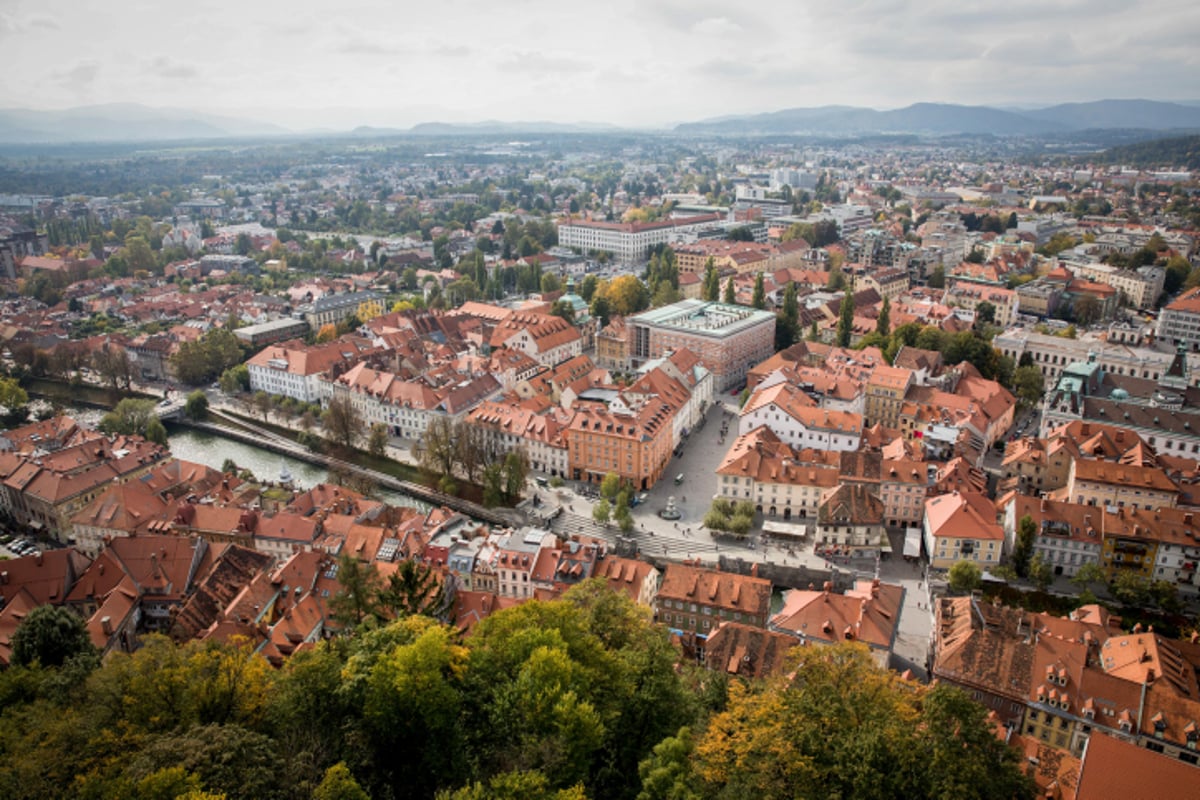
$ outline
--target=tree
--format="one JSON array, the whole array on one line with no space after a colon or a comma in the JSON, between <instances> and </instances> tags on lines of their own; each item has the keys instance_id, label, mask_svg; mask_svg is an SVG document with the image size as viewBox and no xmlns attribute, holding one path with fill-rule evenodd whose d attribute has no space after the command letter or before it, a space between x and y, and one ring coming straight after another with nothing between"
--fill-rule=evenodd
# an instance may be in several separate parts
<instances>
[{"instance_id":1,"label":"tree","mask_svg":"<svg viewBox=\"0 0 1200 800\"><path fill-rule=\"evenodd\" d=\"M258 390L253 397L253 402L254 406L263 416L264 423L269 422L269 414L274 405L272 397L265 390Z\"/></svg>"},{"instance_id":2,"label":"tree","mask_svg":"<svg viewBox=\"0 0 1200 800\"><path fill-rule=\"evenodd\" d=\"M376 423L371 426L367 448L369 453L376 458L383 458L386 454L386 450L389 439L388 430L387 426L382 423Z\"/></svg>"},{"instance_id":3,"label":"tree","mask_svg":"<svg viewBox=\"0 0 1200 800\"><path fill-rule=\"evenodd\" d=\"M732 305L736 303L736 292L733 278L731 275L725 284L723 302L729 305Z\"/></svg>"},{"instance_id":4,"label":"tree","mask_svg":"<svg viewBox=\"0 0 1200 800\"><path fill-rule=\"evenodd\" d=\"M837 327L835 343L839 347L845 348L850 346L853 333L854 303L853 292L848 289L844 292L839 311L839 319Z\"/></svg>"},{"instance_id":5,"label":"tree","mask_svg":"<svg viewBox=\"0 0 1200 800\"><path fill-rule=\"evenodd\" d=\"M562 286L561 281L558 276L552 273L546 273L542 275L540 282L540 286L542 294L557 292L562 290Z\"/></svg>"},{"instance_id":6,"label":"tree","mask_svg":"<svg viewBox=\"0 0 1200 800\"><path fill-rule=\"evenodd\" d=\"M1029 563L1028 570L1028 575L1030 580L1038 589L1043 591L1050 586L1054 578L1053 570L1049 563L1045 562L1040 555L1035 555Z\"/></svg>"},{"instance_id":7,"label":"tree","mask_svg":"<svg viewBox=\"0 0 1200 800\"><path fill-rule=\"evenodd\" d=\"M29 665L36 662L44 667L60 667L68 660L82 654L94 652L92 644L83 619L62 606L43 605L33 609L21 621L11 637L12 661L15 665Z\"/></svg>"},{"instance_id":8,"label":"tree","mask_svg":"<svg viewBox=\"0 0 1200 800\"><path fill-rule=\"evenodd\" d=\"M607 526L611 518L611 507L608 500L602 497L593 507L593 518L596 522Z\"/></svg>"},{"instance_id":9,"label":"tree","mask_svg":"<svg viewBox=\"0 0 1200 800\"><path fill-rule=\"evenodd\" d=\"M701 293L704 301L717 302L720 298L720 283L719 274L716 268L714 259L710 256L707 260L705 270Z\"/></svg>"},{"instance_id":10,"label":"tree","mask_svg":"<svg viewBox=\"0 0 1200 800\"><path fill-rule=\"evenodd\" d=\"M444 591L433 572L428 566L407 559L400 562L396 571L389 576L386 586L378 593L381 607L396 616L421 615L435 617L442 612L445 605Z\"/></svg>"},{"instance_id":11,"label":"tree","mask_svg":"<svg viewBox=\"0 0 1200 800\"><path fill-rule=\"evenodd\" d=\"M600 494L605 498L611 501L615 499L620 491L621 487L621 480L618 474L614 472L607 472L603 478L600 485Z\"/></svg>"},{"instance_id":12,"label":"tree","mask_svg":"<svg viewBox=\"0 0 1200 800\"><path fill-rule=\"evenodd\" d=\"M327 769L321 782L312 793L313 800L370 800L369 796L360 786L344 762L340 762Z\"/></svg>"},{"instance_id":13,"label":"tree","mask_svg":"<svg viewBox=\"0 0 1200 800\"><path fill-rule=\"evenodd\" d=\"M482 475L483 501L485 506L492 507L502 504L504 500L504 477L502 463L494 462L487 465L484 469Z\"/></svg>"},{"instance_id":14,"label":"tree","mask_svg":"<svg viewBox=\"0 0 1200 800\"><path fill-rule=\"evenodd\" d=\"M1037 529L1037 525L1030 515L1023 515L1019 521L1016 536L1016 540L1012 557L1014 569L1019 577L1026 577L1029 573L1030 560L1033 555L1034 546Z\"/></svg>"},{"instance_id":15,"label":"tree","mask_svg":"<svg viewBox=\"0 0 1200 800\"><path fill-rule=\"evenodd\" d=\"M136 435L151 439L150 435L155 424L162 428L156 414L156 403L149 399L145 400L130 398L120 400L114 409L103 416L98 427L103 432L112 435ZM165 429L163 429L163 439L165 442Z\"/></svg>"},{"instance_id":16,"label":"tree","mask_svg":"<svg viewBox=\"0 0 1200 800\"><path fill-rule=\"evenodd\" d=\"M1079 325L1086 328L1099 320L1101 316L1102 308L1100 301L1094 296L1089 294L1084 294L1076 299L1072 309L1075 322Z\"/></svg>"},{"instance_id":17,"label":"tree","mask_svg":"<svg viewBox=\"0 0 1200 800\"><path fill-rule=\"evenodd\" d=\"M589 304L594 296L599 283L598 277L593 274L588 274L581 283L579 293L582 299Z\"/></svg>"},{"instance_id":18,"label":"tree","mask_svg":"<svg viewBox=\"0 0 1200 800\"><path fill-rule=\"evenodd\" d=\"M337 337L337 326L333 323L325 323L318 331L315 337L315 344L322 344L334 341Z\"/></svg>"},{"instance_id":19,"label":"tree","mask_svg":"<svg viewBox=\"0 0 1200 800\"><path fill-rule=\"evenodd\" d=\"M996 314L996 306L988 301L980 301L975 308L976 326L977 328L985 324L995 324Z\"/></svg>"},{"instance_id":20,"label":"tree","mask_svg":"<svg viewBox=\"0 0 1200 800\"><path fill-rule=\"evenodd\" d=\"M125 349L106 343L93 353L92 360L92 367L109 386L114 392L123 388L127 391L131 386L134 372L132 363Z\"/></svg>"},{"instance_id":21,"label":"tree","mask_svg":"<svg viewBox=\"0 0 1200 800\"><path fill-rule=\"evenodd\" d=\"M437 417L426 428L413 451L421 466L433 475L452 478L459 456L453 423L445 417Z\"/></svg>"},{"instance_id":22,"label":"tree","mask_svg":"<svg viewBox=\"0 0 1200 800\"><path fill-rule=\"evenodd\" d=\"M701 795L693 788L695 780L692 769L692 758L694 750L694 743L689 727L682 727L676 735L665 739L654 747L651 757L644 760L637 766L642 788L636 800L701 800Z\"/></svg>"},{"instance_id":23,"label":"tree","mask_svg":"<svg viewBox=\"0 0 1200 800\"><path fill-rule=\"evenodd\" d=\"M1081 565L1070 579L1071 583L1089 590L1092 585L1097 585L1104 584L1107 580L1107 576L1103 568L1097 562L1088 562Z\"/></svg>"},{"instance_id":24,"label":"tree","mask_svg":"<svg viewBox=\"0 0 1200 800\"><path fill-rule=\"evenodd\" d=\"M15 378L0 378L0 405L6 412L5 416L19 423L25 418L27 405L29 400L28 395Z\"/></svg>"},{"instance_id":25,"label":"tree","mask_svg":"<svg viewBox=\"0 0 1200 800\"><path fill-rule=\"evenodd\" d=\"M245 364L239 364L223 371L219 380L219 385L222 391L231 395L250 390L250 380L248 368Z\"/></svg>"},{"instance_id":26,"label":"tree","mask_svg":"<svg viewBox=\"0 0 1200 800\"><path fill-rule=\"evenodd\" d=\"M959 689L943 684L930 688L904 680L874 663L866 646L859 643L840 644L794 651L786 675L771 679L762 688L731 684L728 708L711 719L690 760L696 779L683 781L708 797L967 798L1032 798L1032 783L1023 774L1016 755L993 733L985 707L975 703Z\"/></svg>"},{"instance_id":27,"label":"tree","mask_svg":"<svg viewBox=\"0 0 1200 800\"><path fill-rule=\"evenodd\" d=\"M190 393L187 397L184 409L185 414L191 419L199 421L206 418L209 404L208 399L204 392L199 389Z\"/></svg>"},{"instance_id":28,"label":"tree","mask_svg":"<svg viewBox=\"0 0 1200 800\"><path fill-rule=\"evenodd\" d=\"M1111 586L1112 595L1127 606L1145 606L1150 599L1150 581L1134 572L1127 570L1118 570Z\"/></svg>"},{"instance_id":29,"label":"tree","mask_svg":"<svg viewBox=\"0 0 1200 800\"><path fill-rule=\"evenodd\" d=\"M928 287L940 289L945 288L945 269L941 264L937 264L928 279Z\"/></svg>"},{"instance_id":30,"label":"tree","mask_svg":"<svg viewBox=\"0 0 1200 800\"><path fill-rule=\"evenodd\" d=\"M960 560L951 566L948 573L948 580L949 586L954 592L965 593L978 589L982 583L982 575L980 567L972 561Z\"/></svg>"},{"instance_id":31,"label":"tree","mask_svg":"<svg viewBox=\"0 0 1200 800\"><path fill-rule=\"evenodd\" d=\"M776 351L781 351L789 347L800 338L799 309L796 287L794 282L789 281L785 289L782 307L776 322Z\"/></svg>"},{"instance_id":32,"label":"tree","mask_svg":"<svg viewBox=\"0 0 1200 800\"><path fill-rule=\"evenodd\" d=\"M1013 385L1018 397L1028 406L1035 406L1041 401L1044 391L1044 377L1040 369L1035 365L1018 366L1013 375Z\"/></svg>"},{"instance_id":33,"label":"tree","mask_svg":"<svg viewBox=\"0 0 1200 800\"><path fill-rule=\"evenodd\" d=\"M338 558L337 580L341 588L330 600L330 606L333 616L344 625L351 627L360 625L368 618L379 618L381 614L381 599L382 579L374 564L360 562L350 552L344 551Z\"/></svg>"},{"instance_id":34,"label":"tree","mask_svg":"<svg viewBox=\"0 0 1200 800\"><path fill-rule=\"evenodd\" d=\"M327 438L348 448L354 448L359 438L363 424L359 413L348 396L336 396L331 398L326 409L322 415L322 425L325 431Z\"/></svg>"},{"instance_id":35,"label":"tree","mask_svg":"<svg viewBox=\"0 0 1200 800\"><path fill-rule=\"evenodd\" d=\"M753 308L762 310L766 308L766 303L763 274L760 271L756 276L753 291L751 304Z\"/></svg>"},{"instance_id":36,"label":"tree","mask_svg":"<svg viewBox=\"0 0 1200 800\"><path fill-rule=\"evenodd\" d=\"M519 498L527 477L529 469L529 460L523 449L519 448L509 452L505 457L504 462L505 492L507 497L514 502Z\"/></svg>"},{"instance_id":37,"label":"tree","mask_svg":"<svg viewBox=\"0 0 1200 800\"><path fill-rule=\"evenodd\" d=\"M884 296L877 320L876 332L884 337L888 337L891 331L890 326L890 302L889 298Z\"/></svg>"}]
</instances>

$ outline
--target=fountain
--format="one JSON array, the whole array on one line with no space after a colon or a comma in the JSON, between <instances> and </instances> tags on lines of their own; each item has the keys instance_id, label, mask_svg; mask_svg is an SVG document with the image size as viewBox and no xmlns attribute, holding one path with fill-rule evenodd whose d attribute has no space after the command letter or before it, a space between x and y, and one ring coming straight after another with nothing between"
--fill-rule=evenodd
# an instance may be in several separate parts
<instances>
[{"instance_id":1,"label":"fountain","mask_svg":"<svg viewBox=\"0 0 1200 800\"><path fill-rule=\"evenodd\" d=\"M669 496L667 502L667 507L659 512L659 516L665 520L677 520L681 519L682 513L676 508L674 496Z\"/></svg>"}]
</instances>

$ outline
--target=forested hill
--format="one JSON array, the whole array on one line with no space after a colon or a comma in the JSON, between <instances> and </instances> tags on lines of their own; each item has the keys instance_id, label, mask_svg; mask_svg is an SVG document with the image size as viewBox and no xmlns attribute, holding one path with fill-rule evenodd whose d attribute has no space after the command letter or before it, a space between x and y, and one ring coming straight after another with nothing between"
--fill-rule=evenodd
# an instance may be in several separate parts
<instances>
[{"instance_id":1,"label":"forested hill","mask_svg":"<svg viewBox=\"0 0 1200 800\"><path fill-rule=\"evenodd\" d=\"M0 796L9 800L49 798L132 798L136 800L396 800L597 800L822 797L1030 800L1033 791L1014 754L993 734L984 707L947 684L929 688L879 669L863 644L797 648L783 676L753 684L693 665L678 666L679 653L647 611L598 581L576 586L559 602L530 601L490 615L466 636L427 617L411 615L389 624L363 617L349 634L298 652L278 671L247 647L210 641L181 644L153 635L132 655L113 653L100 664L81 621L65 609L47 606L28 615L13 637L14 666L0 672Z\"/></svg>"},{"instance_id":2,"label":"forested hill","mask_svg":"<svg viewBox=\"0 0 1200 800\"><path fill-rule=\"evenodd\" d=\"M1191 135L1153 140L1111 148L1103 153L1103 160L1108 163L1127 165L1142 168L1179 168L1191 170L1200 169L1200 135Z\"/></svg>"}]
</instances>

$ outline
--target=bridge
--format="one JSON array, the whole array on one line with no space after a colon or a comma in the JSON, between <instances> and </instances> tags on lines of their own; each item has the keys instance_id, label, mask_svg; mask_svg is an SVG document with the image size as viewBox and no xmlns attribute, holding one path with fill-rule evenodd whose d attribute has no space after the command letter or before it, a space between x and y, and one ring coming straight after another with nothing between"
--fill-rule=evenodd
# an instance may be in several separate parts
<instances>
[{"instance_id":1,"label":"bridge","mask_svg":"<svg viewBox=\"0 0 1200 800\"><path fill-rule=\"evenodd\" d=\"M160 421L177 420L182 419L186 402L186 398L181 396L177 393L174 399L160 401L155 407L155 413Z\"/></svg>"}]
</instances>

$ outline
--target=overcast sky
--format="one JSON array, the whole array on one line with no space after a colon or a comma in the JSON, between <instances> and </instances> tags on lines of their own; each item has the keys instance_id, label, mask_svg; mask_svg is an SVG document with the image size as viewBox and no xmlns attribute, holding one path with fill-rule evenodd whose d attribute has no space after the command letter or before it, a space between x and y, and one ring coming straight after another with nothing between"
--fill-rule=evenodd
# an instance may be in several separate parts
<instances>
[{"instance_id":1,"label":"overcast sky","mask_svg":"<svg viewBox=\"0 0 1200 800\"><path fill-rule=\"evenodd\" d=\"M658 125L719 115L831 104L895 108L919 101L1012 105L1134 97L1168 100L1200 100L1200 3L1190 0L769 0L752 3L705 0L603 0L587 3L542 0L439 0L380 2L289 0L107 0L0 0L0 107L55 108L117 102L232 112L297 128L491 119L608 122L623 125Z\"/></svg>"}]
</instances>

